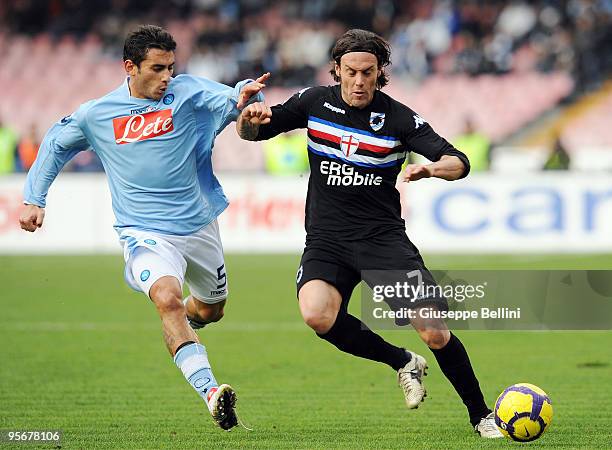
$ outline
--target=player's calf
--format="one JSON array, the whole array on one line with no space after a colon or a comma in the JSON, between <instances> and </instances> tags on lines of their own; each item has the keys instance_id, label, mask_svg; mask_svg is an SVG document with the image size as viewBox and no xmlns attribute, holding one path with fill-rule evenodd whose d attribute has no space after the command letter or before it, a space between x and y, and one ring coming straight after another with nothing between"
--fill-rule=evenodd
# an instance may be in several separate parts
<instances>
[{"instance_id":1,"label":"player's calf","mask_svg":"<svg viewBox=\"0 0 612 450\"><path fill-rule=\"evenodd\" d=\"M198 339L193 330L185 324L185 308L181 300L181 294L180 283L176 278L169 276L162 277L153 284L149 292L150 297L157 309L161 319L165 343L171 355L174 355L181 343L189 341L197 341Z\"/></svg>"}]
</instances>

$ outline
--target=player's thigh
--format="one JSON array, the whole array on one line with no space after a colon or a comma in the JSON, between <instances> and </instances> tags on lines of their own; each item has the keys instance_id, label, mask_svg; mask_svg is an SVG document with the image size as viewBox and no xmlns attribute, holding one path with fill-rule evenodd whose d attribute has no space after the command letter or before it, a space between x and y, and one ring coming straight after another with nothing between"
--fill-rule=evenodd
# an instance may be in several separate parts
<instances>
[{"instance_id":1,"label":"player's thigh","mask_svg":"<svg viewBox=\"0 0 612 450\"><path fill-rule=\"evenodd\" d=\"M129 258L126 264L126 276L130 275L132 285L155 301L162 295L174 295L178 292L180 298L184 277L179 254L175 255L167 255L161 254L144 247L137 247Z\"/></svg>"},{"instance_id":2,"label":"player's thigh","mask_svg":"<svg viewBox=\"0 0 612 450\"><path fill-rule=\"evenodd\" d=\"M298 292L298 298L300 310L302 315L305 320L326 317L330 320L334 320L342 304L342 296L335 286L321 279L314 279L305 283Z\"/></svg>"},{"instance_id":3,"label":"player's thigh","mask_svg":"<svg viewBox=\"0 0 612 450\"><path fill-rule=\"evenodd\" d=\"M196 301L207 305L224 304L228 294L228 282L223 250L217 221L216 220L189 237L184 254L187 264L185 280L191 294ZM208 310L207 306L202 307Z\"/></svg>"},{"instance_id":4,"label":"player's thigh","mask_svg":"<svg viewBox=\"0 0 612 450\"><path fill-rule=\"evenodd\" d=\"M340 309L346 310L353 290L360 280L357 272L338 261L335 254L319 250L311 250L307 248L302 257L296 280L296 285L301 313L306 322L313 321L334 321Z\"/></svg>"}]
</instances>

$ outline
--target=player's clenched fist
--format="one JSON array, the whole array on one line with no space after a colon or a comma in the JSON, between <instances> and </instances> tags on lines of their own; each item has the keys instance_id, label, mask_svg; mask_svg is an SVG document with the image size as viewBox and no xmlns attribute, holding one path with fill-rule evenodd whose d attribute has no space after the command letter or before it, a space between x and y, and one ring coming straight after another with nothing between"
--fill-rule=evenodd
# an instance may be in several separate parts
<instances>
[{"instance_id":1,"label":"player's clenched fist","mask_svg":"<svg viewBox=\"0 0 612 450\"><path fill-rule=\"evenodd\" d=\"M247 121L253 125L264 125L270 123L270 119L272 116L272 112L269 106L263 103L257 102L245 107L241 114L243 120Z\"/></svg>"},{"instance_id":2,"label":"player's clenched fist","mask_svg":"<svg viewBox=\"0 0 612 450\"><path fill-rule=\"evenodd\" d=\"M403 181L407 182L411 181L415 181L424 178L428 178L433 176L432 169L426 165L416 164L408 164L405 169L403 176Z\"/></svg>"},{"instance_id":3,"label":"player's clenched fist","mask_svg":"<svg viewBox=\"0 0 612 450\"><path fill-rule=\"evenodd\" d=\"M44 219L45 212L44 208L34 205L25 205L22 210L19 220L21 228L25 230L30 232L34 232L38 228L42 226Z\"/></svg>"}]
</instances>

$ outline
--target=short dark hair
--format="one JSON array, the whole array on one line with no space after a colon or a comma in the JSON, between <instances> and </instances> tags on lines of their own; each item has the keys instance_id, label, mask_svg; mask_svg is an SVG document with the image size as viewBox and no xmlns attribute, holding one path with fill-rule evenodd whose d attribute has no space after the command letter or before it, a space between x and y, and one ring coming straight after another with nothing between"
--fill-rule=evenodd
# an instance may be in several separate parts
<instances>
[{"instance_id":1,"label":"short dark hair","mask_svg":"<svg viewBox=\"0 0 612 450\"><path fill-rule=\"evenodd\" d=\"M373 54L377 59L379 68L383 68L391 64L390 56L391 52L389 43L377 34L366 30L358 29L351 29L338 39L331 51L331 56L334 63L330 72L335 81L339 82L340 78L335 71L335 64L340 65L341 58L344 54L352 52L367 52ZM388 76L383 69L378 77L376 85L379 88L385 87L389 80Z\"/></svg>"},{"instance_id":2,"label":"short dark hair","mask_svg":"<svg viewBox=\"0 0 612 450\"><path fill-rule=\"evenodd\" d=\"M166 51L174 51L176 48L176 43L171 34L161 27L153 25L140 25L138 28L130 32L126 38L124 45L123 60L131 60L138 68L142 61L146 59L147 53L149 49L154 48Z\"/></svg>"}]
</instances>

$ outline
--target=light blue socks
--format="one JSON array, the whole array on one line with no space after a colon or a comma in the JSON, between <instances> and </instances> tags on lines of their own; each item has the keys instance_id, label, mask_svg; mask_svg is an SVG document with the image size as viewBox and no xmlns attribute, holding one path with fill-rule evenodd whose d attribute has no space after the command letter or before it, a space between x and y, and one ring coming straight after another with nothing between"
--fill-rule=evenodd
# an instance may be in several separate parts
<instances>
[{"instance_id":1,"label":"light blue socks","mask_svg":"<svg viewBox=\"0 0 612 450\"><path fill-rule=\"evenodd\" d=\"M210 389L218 386L217 382L214 377L208 359L206 350L204 346L198 343L191 343L179 349L174 358L174 361L181 371L187 380L203 399L207 402L207 394Z\"/></svg>"}]
</instances>

